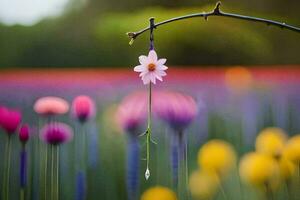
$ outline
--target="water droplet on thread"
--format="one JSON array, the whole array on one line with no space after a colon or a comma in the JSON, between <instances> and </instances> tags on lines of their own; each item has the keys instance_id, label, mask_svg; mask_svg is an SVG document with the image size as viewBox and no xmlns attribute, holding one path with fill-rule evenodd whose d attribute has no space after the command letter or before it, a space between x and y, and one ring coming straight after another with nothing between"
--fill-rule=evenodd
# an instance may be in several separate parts
<instances>
[{"instance_id":1,"label":"water droplet on thread","mask_svg":"<svg viewBox=\"0 0 300 200\"><path fill-rule=\"evenodd\" d=\"M150 176L150 171L147 167L145 174L145 176L146 180L148 180Z\"/></svg>"}]
</instances>

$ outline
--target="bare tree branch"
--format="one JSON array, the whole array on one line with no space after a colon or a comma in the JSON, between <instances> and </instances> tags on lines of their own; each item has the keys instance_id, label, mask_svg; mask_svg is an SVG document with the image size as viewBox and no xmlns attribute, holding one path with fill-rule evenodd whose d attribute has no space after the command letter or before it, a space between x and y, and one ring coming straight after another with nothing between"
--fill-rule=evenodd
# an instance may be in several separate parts
<instances>
[{"instance_id":1,"label":"bare tree branch","mask_svg":"<svg viewBox=\"0 0 300 200\"><path fill-rule=\"evenodd\" d=\"M241 15L232 13L228 13L221 11L220 7L221 3L222 2L218 2L213 10L207 13L197 13L173 18L154 24L154 28L156 28L162 25L170 23L176 21L192 18L198 17L202 17L207 20L209 16L216 16L233 18L261 23L265 23L267 25L271 25L279 27L283 29L286 29L300 33L300 28L295 26L289 25L283 22L274 21L272 20L255 17ZM131 39L130 44L134 43L133 42L138 36L147 31L150 30L150 26L149 26L137 32L128 32L127 34L130 39Z\"/></svg>"}]
</instances>

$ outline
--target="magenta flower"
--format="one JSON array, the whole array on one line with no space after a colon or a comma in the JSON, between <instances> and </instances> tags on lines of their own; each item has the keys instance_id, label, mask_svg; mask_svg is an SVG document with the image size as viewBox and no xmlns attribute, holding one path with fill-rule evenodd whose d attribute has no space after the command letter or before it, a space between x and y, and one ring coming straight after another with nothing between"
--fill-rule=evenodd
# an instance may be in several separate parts
<instances>
[{"instance_id":1,"label":"magenta flower","mask_svg":"<svg viewBox=\"0 0 300 200\"><path fill-rule=\"evenodd\" d=\"M49 144L56 145L64 143L70 141L73 137L73 132L71 127L66 124L58 122L52 122L48 124L47 124L41 129L40 138L45 142Z\"/></svg>"},{"instance_id":2,"label":"magenta flower","mask_svg":"<svg viewBox=\"0 0 300 200\"><path fill-rule=\"evenodd\" d=\"M19 132L19 139L22 143L26 143L28 141L29 137L29 128L28 124L23 124L20 129Z\"/></svg>"},{"instance_id":3,"label":"magenta flower","mask_svg":"<svg viewBox=\"0 0 300 200\"><path fill-rule=\"evenodd\" d=\"M73 117L77 118L80 122L84 123L85 122L96 115L96 109L94 101L89 97L87 96L82 96L84 95L80 96L79 96L74 99L72 105L72 113Z\"/></svg>"},{"instance_id":4,"label":"magenta flower","mask_svg":"<svg viewBox=\"0 0 300 200\"><path fill-rule=\"evenodd\" d=\"M4 107L1 107L0 110L0 124L2 128L7 132L5 133L11 134L15 133L21 121L21 114L19 111L15 110L11 110Z\"/></svg>"},{"instance_id":5,"label":"magenta flower","mask_svg":"<svg viewBox=\"0 0 300 200\"><path fill-rule=\"evenodd\" d=\"M153 103L153 107L154 111L160 118L166 122L175 130L182 131L193 121L197 114L197 105L194 99L190 96L186 95L176 92L157 92Z\"/></svg>"},{"instance_id":6,"label":"magenta flower","mask_svg":"<svg viewBox=\"0 0 300 200\"><path fill-rule=\"evenodd\" d=\"M165 58L159 59L158 58L156 53L154 50L150 50L148 56L142 55L139 58L140 65L134 67L134 71L136 72L140 72L140 76L144 84L148 84L151 82L154 84L156 84L156 79L162 81L162 77L167 75L165 71L166 70L169 68L163 64L167 63Z\"/></svg>"},{"instance_id":7,"label":"magenta flower","mask_svg":"<svg viewBox=\"0 0 300 200\"><path fill-rule=\"evenodd\" d=\"M120 104L117 111L116 116L117 121L122 128L127 132L131 134L138 134L138 131L139 127L145 123L147 114L147 97L145 92L136 92L124 98L122 102Z\"/></svg>"},{"instance_id":8,"label":"magenta flower","mask_svg":"<svg viewBox=\"0 0 300 200\"><path fill-rule=\"evenodd\" d=\"M69 105L67 101L59 97L54 97L48 96L50 97L43 97L37 100L34 105L34 109L36 113L47 116L52 115L64 114L68 112L69 110Z\"/></svg>"}]
</instances>

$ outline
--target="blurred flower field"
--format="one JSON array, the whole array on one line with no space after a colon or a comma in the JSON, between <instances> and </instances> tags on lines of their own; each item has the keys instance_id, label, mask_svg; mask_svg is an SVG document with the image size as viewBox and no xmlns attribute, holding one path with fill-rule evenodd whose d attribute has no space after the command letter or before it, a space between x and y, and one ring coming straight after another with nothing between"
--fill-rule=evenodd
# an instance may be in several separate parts
<instances>
[{"instance_id":1,"label":"blurred flower field","mask_svg":"<svg viewBox=\"0 0 300 200\"><path fill-rule=\"evenodd\" d=\"M61 69L1 70L0 75L0 149L2 160L0 167L1 199L67 199L147 200L234 199L238 200L267 199L298 199L300 194L300 141L299 137L300 129L300 69L295 66L283 66L271 68L247 68L238 66L223 68L191 68L182 67L169 67L167 78L153 87L153 122L149 179L145 180L146 163L144 159L146 155L145 137L141 136L146 127L147 111L147 95L145 89L134 72L126 69Z\"/></svg>"}]
</instances>

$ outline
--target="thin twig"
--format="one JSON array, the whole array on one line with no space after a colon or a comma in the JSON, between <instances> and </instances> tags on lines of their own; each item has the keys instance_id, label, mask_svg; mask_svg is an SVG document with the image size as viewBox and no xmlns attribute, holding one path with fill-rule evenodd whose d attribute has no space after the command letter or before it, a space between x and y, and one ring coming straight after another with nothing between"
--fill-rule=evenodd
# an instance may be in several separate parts
<instances>
[{"instance_id":1,"label":"thin twig","mask_svg":"<svg viewBox=\"0 0 300 200\"><path fill-rule=\"evenodd\" d=\"M207 20L209 16L216 16L223 17L234 18L242 20L251 21L261 23L263 23L267 25L271 25L282 28L282 29L286 29L300 33L300 28L295 26L290 25L285 23L267 19L255 17L236 14L232 13L228 13L221 11L220 7L221 3L222 2L218 2L213 10L207 13L204 12L200 13L196 13L182 16L173 18L154 24L154 28L156 28L162 25L170 23L176 21L192 18L198 17L202 17ZM136 32L128 32L127 34L128 36L131 40L130 44L132 44L134 39L136 39L138 36L147 31L150 30L150 26Z\"/></svg>"}]
</instances>

